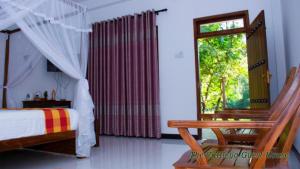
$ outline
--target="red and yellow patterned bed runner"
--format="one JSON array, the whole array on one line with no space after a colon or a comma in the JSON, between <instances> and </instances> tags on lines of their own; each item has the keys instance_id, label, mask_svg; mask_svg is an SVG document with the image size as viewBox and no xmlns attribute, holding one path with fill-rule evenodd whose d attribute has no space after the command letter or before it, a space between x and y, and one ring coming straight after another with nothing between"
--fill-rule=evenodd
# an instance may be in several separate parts
<instances>
[{"instance_id":1,"label":"red and yellow patterned bed runner","mask_svg":"<svg viewBox=\"0 0 300 169\"><path fill-rule=\"evenodd\" d=\"M44 112L45 118L45 122L46 134L56 133L61 132L69 131L71 130L70 121L70 117L69 113L67 109L63 109L59 108L55 109L45 108L47 109L42 109Z\"/></svg>"}]
</instances>

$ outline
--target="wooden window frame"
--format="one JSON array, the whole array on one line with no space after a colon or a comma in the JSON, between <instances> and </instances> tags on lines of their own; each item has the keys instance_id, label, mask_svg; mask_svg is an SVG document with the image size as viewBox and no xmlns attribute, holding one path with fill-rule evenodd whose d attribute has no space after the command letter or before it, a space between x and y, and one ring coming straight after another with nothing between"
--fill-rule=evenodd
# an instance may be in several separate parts
<instances>
[{"instance_id":1,"label":"wooden window frame","mask_svg":"<svg viewBox=\"0 0 300 169\"><path fill-rule=\"evenodd\" d=\"M222 14L204 17L194 19L193 21L194 29L194 43L195 59L196 81L197 103L197 120L201 120L201 113L202 115L201 106L201 86L199 76L199 67L200 69L198 54L198 39L212 37L230 35L234 34L245 33L247 34L249 27L250 24L249 19L249 14L248 10L243 10L245 11L241 11L235 12ZM200 32L200 25L224 21L239 19L241 19L241 17L244 21L244 26L243 28L239 28L224 30L212 32L208 32L204 33ZM202 138L202 130L198 128L198 135L201 140Z\"/></svg>"},{"instance_id":2,"label":"wooden window frame","mask_svg":"<svg viewBox=\"0 0 300 169\"><path fill-rule=\"evenodd\" d=\"M241 11L230 13L223 14L205 17L198 18L194 19L194 29L195 37L196 39L210 37L217 36L221 36L225 35L243 33L247 33L247 30L249 26L249 15L247 10L243 11ZM233 20L237 20L235 19L243 19L244 23L244 27L242 28L238 28L223 30L211 32L207 32L203 33L200 31L200 26L204 24L206 24L218 22Z\"/></svg>"}]
</instances>

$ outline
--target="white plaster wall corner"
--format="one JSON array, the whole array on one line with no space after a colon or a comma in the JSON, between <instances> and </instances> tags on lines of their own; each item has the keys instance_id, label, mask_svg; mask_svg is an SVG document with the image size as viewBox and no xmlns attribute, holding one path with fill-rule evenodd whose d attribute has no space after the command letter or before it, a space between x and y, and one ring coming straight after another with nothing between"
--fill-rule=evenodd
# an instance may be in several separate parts
<instances>
[{"instance_id":1,"label":"white plaster wall corner","mask_svg":"<svg viewBox=\"0 0 300 169\"><path fill-rule=\"evenodd\" d=\"M283 18L281 0L270 0L273 20L273 27L274 33L273 31L274 36L275 48L274 46L275 52L276 63L277 73L277 82L279 91L283 86L284 85L287 73L287 69L286 52L284 41L284 37Z\"/></svg>"}]
</instances>

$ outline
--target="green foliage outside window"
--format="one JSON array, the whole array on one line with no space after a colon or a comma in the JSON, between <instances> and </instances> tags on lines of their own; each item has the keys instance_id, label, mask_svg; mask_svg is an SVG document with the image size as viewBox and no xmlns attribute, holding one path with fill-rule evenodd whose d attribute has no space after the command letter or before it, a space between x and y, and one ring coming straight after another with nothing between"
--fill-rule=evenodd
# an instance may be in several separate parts
<instances>
[{"instance_id":1,"label":"green foliage outside window","mask_svg":"<svg viewBox=\"0 0 300 169\"><path fill-rule=\"evenodd\" d=\"M250 103L249 96L249 88L248 71L247 54L246 39L245 34L233 34L235 35L230 35L214 37L199 39L198 42L200 69L201 93L201 99L202 111L209 112L222 109L223 108L222 85L222 79L224 79L226 99L227 101L225 107L228 108L249 108ZM206 30L206 32L222 29L222 24L211 24L201 28Z\"/></svg>"}]
</instances>

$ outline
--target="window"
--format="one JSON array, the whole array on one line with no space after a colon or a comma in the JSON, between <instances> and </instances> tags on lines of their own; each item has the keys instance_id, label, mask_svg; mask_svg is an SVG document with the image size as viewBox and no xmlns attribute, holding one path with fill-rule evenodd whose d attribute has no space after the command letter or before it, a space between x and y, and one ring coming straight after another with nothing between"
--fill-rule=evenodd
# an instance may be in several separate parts
<instances>
[{"instance_id":1,"label":"window","mask_svg":"<svg viewBox=\"0 0 300 169\"><path fill-rule=\"evenodd\" d=\"M232 13L213 16L195 19L194 22L195 30L195 34L196 38L201 38L205 37L218 36L232 34L242 33L246 33L247 32L247 28L249 24L248 16L248 12L246 11L242 11L240 12L236 12Z\"/></svg>"},{"instance_id":2,"label":"window","mask_svg":"<svg viewBox=\"0 0 300 169\"><path fill-rule=\"evenodd\" d=\"M246 34L249 26L248 15L248 11L241 11L232 13L194 19L195 44L196 62L197 74L196 72L197 82L198 114L203 113L211 113L217 110L229 108L248 108L250 103L249 94L249 87L248 64Z\"/></svg>"},{"instance_id":3,"label":"window","mask_svg":"<svg viewBox=\"0 0 300 169\"><path fill-rule=\"evenodd\" d=\"M219 31L235 29L240 28L244 28L244 23L243 19L237 19L233 20L230 20L218 22L211 23L205 24L200 25L200 33L215 32ZM211 27L213 28L210 28ZM211 29L208 29L209 28Z\"/></svg>"}]
</instances>

